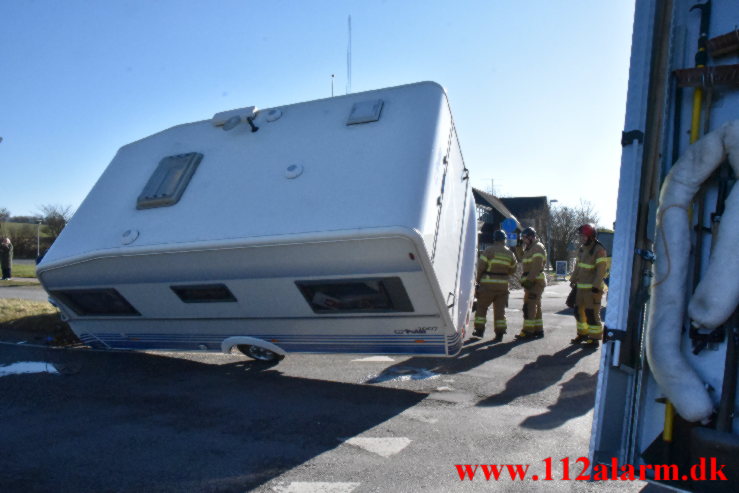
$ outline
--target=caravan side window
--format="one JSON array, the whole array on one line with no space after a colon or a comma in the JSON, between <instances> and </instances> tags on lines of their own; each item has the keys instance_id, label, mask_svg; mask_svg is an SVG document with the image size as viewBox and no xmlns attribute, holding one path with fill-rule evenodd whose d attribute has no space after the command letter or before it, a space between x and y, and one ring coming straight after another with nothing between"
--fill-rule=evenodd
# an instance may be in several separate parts
<instances>
[{"instance_id":1,"label":"caravan side window","mask_svg":"<svg viewBox=\"0 0 739 493\"><path fill-rule=\"evenodd\" d=\"M345 279L312 281L296 281L297 286L314 312L322 314L329 313L377 313L400 312L413 312L413 307L400 278L396 277L382 278Z\"/></svg>"},{"instance_id":2,"label":"caravan side window","mask_svg":"<svg viewBox=\"0 0 739 493\"><path fill-rule=\"evenodd\" d=\"M213 284L209 285L197 285L175 286L170 286L173 292L185 303L201 303L224 302L236 302L236 299L226 285L222 284Z\"/></svg>"},{"instance_id":3,"label":"caravan side window","mask_svg":"<svg viewBox=\"0 0 739 493\"><path fill-rule=\"evenodd\" d=\"M78 289L59 291L49 291L52 297L57 299L70 308L78 315L83 316L140 316L140 314L116 289L111 288L107 289Z\"/></svg>"}]
</instances>

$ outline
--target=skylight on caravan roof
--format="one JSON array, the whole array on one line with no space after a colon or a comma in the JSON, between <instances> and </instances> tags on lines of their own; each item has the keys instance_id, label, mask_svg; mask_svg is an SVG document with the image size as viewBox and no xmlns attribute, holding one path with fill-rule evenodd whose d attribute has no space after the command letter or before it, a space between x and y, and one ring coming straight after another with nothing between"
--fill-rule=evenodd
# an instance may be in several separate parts
<instances>
[{"instance_id":1,"label":"skylight on caravan roof","mask_svg":"<svg viewBox=\"0 0 739 493\"><path fill-rule=\"evenodd\" d=\"M377 99L373 100L363 101L354 103L346 124L350 125L373 122L379 120L384 103L382 99Z\"/></svg>"},{"instance_id":2,"label":"skylight on caravan roof","mask_svg":"<svg viewBox=\"0 0 739 493\"><path fill-rule=\"evenodd\" d=\"M192 176L203 157L201 153L187 153L163 158L148 181L137 201L137 209L143 209L170 206L176 204L180 199Z\"/></svg>"}]
</instances>

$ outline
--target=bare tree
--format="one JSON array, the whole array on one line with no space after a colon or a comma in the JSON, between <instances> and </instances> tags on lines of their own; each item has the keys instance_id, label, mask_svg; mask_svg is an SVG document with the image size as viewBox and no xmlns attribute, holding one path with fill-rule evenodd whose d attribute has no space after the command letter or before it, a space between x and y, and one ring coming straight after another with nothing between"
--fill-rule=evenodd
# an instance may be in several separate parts
<instances>
[{"instance_id":1,"label":"bare tree","mask_svg":"<svg viewBox=\"0 0 739 493\"><path fill-rule=\"evenodd\" d=\"M7 222L11 215L10 211L6 208L0 208L0 222Z\"/></svg>"},{"instance_id":2,"label":"bare tree","mask_svg":"<svg viewBox=\"0 0 739 493\"><path fill-rule=\"evenodd\" d=\"M71 206L52 205L42 205L40 208L43 224L47 226L50 232L52 238L56 239L64 228L73 215L73 212Z\"/></svg>"},{"instance_id":3,"label":"bare tree","mask_svg":"<svg viewBox=\"0 0 739 493\"><path fill-rule=\"evenodd\" d=\"M553 207L551 213L551 223L550 227L551 241L551 261L554 265L555 260L568 260L570 256L574 256L574 251L577 241L577 228L581 225L587 223L591 223L597 226L600 218L590 202L581 200L578 206L572 207L563 206L559 207Z\"/></svg>"}]
</instances>

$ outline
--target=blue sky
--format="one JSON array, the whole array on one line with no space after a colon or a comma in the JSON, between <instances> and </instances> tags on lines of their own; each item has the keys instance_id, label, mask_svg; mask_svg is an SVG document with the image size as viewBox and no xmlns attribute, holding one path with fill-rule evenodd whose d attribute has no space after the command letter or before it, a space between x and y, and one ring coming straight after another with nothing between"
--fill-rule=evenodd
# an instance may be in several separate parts
<instances>
[{"instance_id":1,"label":"blue sky","mask_svg":"<svg viewBox=\"0 0 739 493\"><path fill-rule=\"evenodd\" d=\"M79 0L6 0L0 3L0 143L0 205L15 215L33 215L46 203L77 207L121 146L177 124L207 119L219 111L251 105L264 108L331 96L331 73L336 94L346 93L347 16L352 15L352 93L432 79L447 88L466 163L474 186L506 196L545 195L563 205L576 205L582 199L592 202L605 226L614 221L634 7L633 0L605 1L579 0L482 1L388 0L383 1L277 0L269 1Z\"/></svg>"}]
</instances>

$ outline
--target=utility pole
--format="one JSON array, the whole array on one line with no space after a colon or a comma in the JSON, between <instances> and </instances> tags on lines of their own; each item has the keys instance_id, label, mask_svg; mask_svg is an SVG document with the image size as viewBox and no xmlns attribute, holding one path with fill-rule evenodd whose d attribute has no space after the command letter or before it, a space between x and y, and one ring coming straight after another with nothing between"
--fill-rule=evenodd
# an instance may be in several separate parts
<instances>
[{"instance_id":1,"label":"utility pole","mask_svg":"<svg viewBox=\"0 0 739 493\"><path fill-rule=\"evenodd\" d=\"M552 262L551 253L551 236L552 232L551 227L552 219L552 215L551 211L553 203L557 203L559 201L556 199L550 199L548 205L548 209L547 238L547 256L549 265L553 266Z\"/></svg>"},{"instance_id":2,"label":"utility pole","mask_svg":"<svg viewBox=\"0 0 739 493\"><path fill-rule=\"evenodd\" d=\"M40 255L40 228L42 221L43 220L37 220L37 260Z\"/></svg>"}]
</instances>

